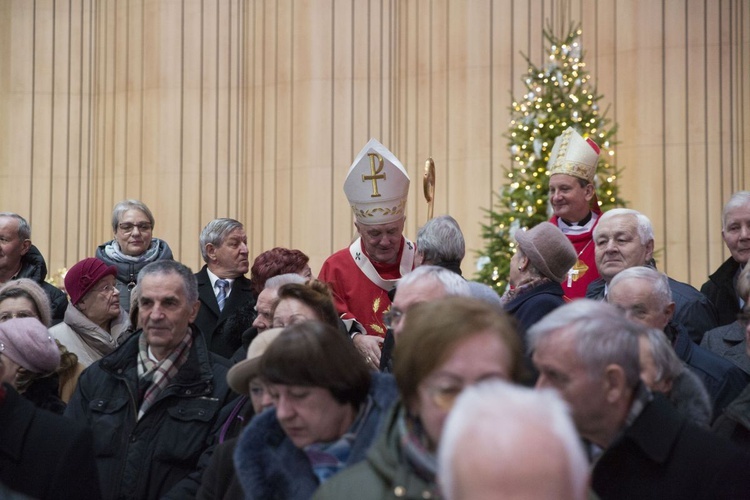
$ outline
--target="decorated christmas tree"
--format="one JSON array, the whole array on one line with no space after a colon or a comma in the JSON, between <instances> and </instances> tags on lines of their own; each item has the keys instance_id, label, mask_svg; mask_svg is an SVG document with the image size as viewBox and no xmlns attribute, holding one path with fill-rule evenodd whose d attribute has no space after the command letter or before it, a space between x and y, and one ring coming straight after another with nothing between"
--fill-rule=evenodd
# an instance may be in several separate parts
<instances>
[{"instance_id":1,"label":"decorated christmas tree","mask_svg":"<svg viewBox=\"0 0 750 500\"><path fill-rule=\"evenodd\" d=\"M602 210L624 205L618 196L617 181L620 172L613 162L614 151L612 137L617 127L608 127L610 121L600 109L599 102L603 96L598 95L586 70L579 38L582 32L579 27L572 26L564 38L554 35L550 29L544 31L548 56L541 66L534 65L529 57L525 57L529 67L528 73L523 77L526 93L511 105L511 122L506 136L513 164L505 169L506 185L500 188L494 209L487 210L489 222L482 225L486 245L477 262L478 280L492 286L501 293L506 289L510 260L515 250L514 231L519 228L530 228L543 221L548 220L551 214L548 203L548 181L547 163L556 137L571 126L585 138L591 137L601 148L595 183L596 194Z\"/></svg>"}]
</instances>

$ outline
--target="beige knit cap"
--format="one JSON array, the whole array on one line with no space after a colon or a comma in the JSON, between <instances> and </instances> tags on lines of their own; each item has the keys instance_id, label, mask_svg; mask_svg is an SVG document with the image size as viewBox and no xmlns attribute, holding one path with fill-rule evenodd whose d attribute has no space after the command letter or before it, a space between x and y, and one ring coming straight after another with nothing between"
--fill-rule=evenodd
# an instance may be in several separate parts
<instances>
[{"instance_id":1,"label":"beige knit cap","mask_svg":"<svg viewBox=\"0 0 750 500\"><path fill-rule=\"evenodd\" d=\"M577 255L573 245L558 227L548 222L543 222L529 230L518 229L514 235L520 249L529 260L532 266L545 276L559 283L564 281L568 272L577 260Z\"/></svg>"},{"instance_id":2,"label":"beige knit cap","mask_svg":"<svg viewBox=\"0 0 750 500\"><path fill-rule=\"evenodd\" d=\"M17 297L19 291L31 298L39 314L39 319L43 325L49 328L51 325L52 318L50 302L48 297L40 285L31 279L27 278L20 278L8 282L0 286L0 297Z\"/></svg>"}]
</instances>

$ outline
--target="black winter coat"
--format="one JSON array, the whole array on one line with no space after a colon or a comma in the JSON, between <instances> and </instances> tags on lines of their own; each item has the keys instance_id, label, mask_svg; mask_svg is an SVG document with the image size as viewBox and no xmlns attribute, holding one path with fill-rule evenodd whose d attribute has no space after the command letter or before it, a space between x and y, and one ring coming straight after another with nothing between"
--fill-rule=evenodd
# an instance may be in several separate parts
<instances>
[{"instance_id":1,"label":"black winter coat","mask_svg":"<svg viewBox=\"0 0 750 500\"><path fill-rule=\"evenodd\" d=\"M695 500L746 499L750 488L750 458L739 448L706 430L691 425L659 394L655 394L653 399L631 425L610 446L595 464L592 475L592 488L601 500L650 500L690 499Z\"/></svg>"},{"instance_id":2,"label":"black winter coat","mask_svg":"<svg viewBox=\"0 0 750 500\"><path fill-rule=\"evenodd\" d=\"M27 278L32 280L41 286L50 301L53 325L63 321L68 302L67 296L63 291L51 284L46 282L47 272L47 268L45 260L37 248L32 244L26 254L21 257L21 269L17 275L17 278Z\"/></svg>"},{"instance_id":3,"label":"black winter coat","mask_svg":"<svg viewBox=\"0 0 750 500\"><path fill-rule=\"evenodd\" d=\"M63 417L37 408L8 385L4 385L5 397L0 404L0 483L15 491L41 500L50 499L61 500L70 499L83 500L100 498L99 480L93 455L91 431L84 426ZM0 490L0 498L4 498Z\"/></svg>"},{"instance_id":4,"label":"black winter coat","mask_svg":"<svg viewBox=\"0 0 750 500\"><path fill-rule=\"evenodd\" d=\"M564 296L564 292L561 285L555 282L544 282L520 294L504 305L504 309L514 317L518 324L518 331L525 337L525 332L533 325L555 309L565 304Z\"/></svg>"},{"instance_id":5,"label":"black winter coat","mask_svg":"<svg viewBox=\"0 0 750 500\"><path fill-rule=\"evenodd\" d=\"M716 270L702 286L700 291L713 305L717 312L717 326L721 326L729 324L735 321L737 315L740 311L739 302L739 298L735 289L735 278L740 265L731 256Z\"/></svg>"},{"instance_id":6,"label":"black winter coat","mask_svg":"<svg viewBox=\"0 0 750 500\"><path fill-rule=\"evenodd\" d=\"M200 481L199 459L204 451L214 444L214 437L222 421L220 411L233 397L226 382L227 362L208 352L205 343L196 328L192 327L193 343L187 360L170 384L166 387L143 417L136 421L139 404L137 366L138 340L142 332L138 331L116 350L92 365L81 375L75 392L64 414L79 421L88 423L94 434L94 446L104 498L157 499L166 495L173 498L189 498L194 496ZM205 456L200 465L204 467L208 460Z\"/></svg>"}]
</instances>

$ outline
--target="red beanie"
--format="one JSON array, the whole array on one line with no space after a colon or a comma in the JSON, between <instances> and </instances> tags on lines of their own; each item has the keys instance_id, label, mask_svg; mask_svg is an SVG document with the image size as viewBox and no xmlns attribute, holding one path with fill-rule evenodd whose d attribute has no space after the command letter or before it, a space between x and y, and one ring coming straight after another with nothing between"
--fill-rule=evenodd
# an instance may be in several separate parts
<instances>
[{"instance_id":1,"label":"red beanie","mask_svg":"<svg viewBox=\"0 0 750 500\"><path fill-rule=\"evenodd\" d=\"M67 272L64 279L65 287L72 304L76 305L80 300L89 291L103 278L108 275L117 276L117 269L114 265L108 266L101 260L94 258L86 258L72 266Z\"/></svg>"}]
</instances>

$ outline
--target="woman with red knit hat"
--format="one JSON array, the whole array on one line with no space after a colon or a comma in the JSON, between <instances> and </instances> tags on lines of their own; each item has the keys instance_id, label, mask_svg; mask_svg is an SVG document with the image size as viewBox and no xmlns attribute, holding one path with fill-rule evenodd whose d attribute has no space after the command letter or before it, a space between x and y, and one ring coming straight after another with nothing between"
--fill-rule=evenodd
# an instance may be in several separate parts
<instances>
[{"instance_id":1,"label":"woman with red knit hat","mask_svg":"<svg viewBox=\"0 0 750 500\"><path fill-rule=\"evenodd\" d=\"M66 290L70 298L70 305L66 311L63 322L51 328L50 333L71 351L77 355L80 363L86 367L111 352L128 337L130 324L127 313L120 307L119 292L115 285L117 270L116 266L109 266L99 259L93 258L86 258L72 266L68 271L64 279Z\"/></svg>"}]
</instances>

